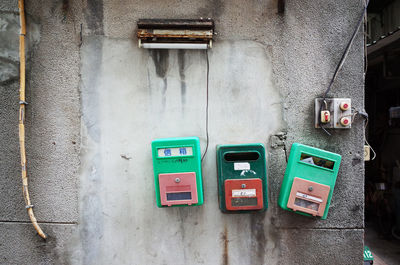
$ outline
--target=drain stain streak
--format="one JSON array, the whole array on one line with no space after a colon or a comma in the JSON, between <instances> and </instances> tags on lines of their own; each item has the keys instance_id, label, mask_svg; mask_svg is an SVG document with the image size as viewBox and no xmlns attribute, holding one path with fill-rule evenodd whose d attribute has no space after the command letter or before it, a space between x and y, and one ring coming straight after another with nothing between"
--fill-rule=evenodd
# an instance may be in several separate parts
<instances>
[{"instance_id":1,"label":"drain stain streak","mask_svg":"<svg viewBox=\"0 0 400 265\"><path fill-rule=\"evenodd\" d=\"M185 51L183 50L179 50L178 53L178 59L179 71L180 79L181 93L181 97L182 109L183 109L185 104L186 88L185 71L184 73L185 67Z\"/></svg>"},{"instance_id":2,"label":"drain stain streak","mask_svg":"<svg viewBox=\"0 0 400 265\"><path fill-rule=\"evenodd\" d=\"M167 50L166 50L153 49L149 50L150 55L154 63L157 76L163 79L163 84L164 82L162 93L162 104L163 108L165 108L166 102L166 94L168 82L167 81L167 75L169 64L169 51Z\"/></svg>"},{"instance_id":3,"label":"drain stain streak","mask_svg":"<svg viewBox=\"0 0 400 265\"><path fill-rule=\"evenodd\" d=\"M264 264L265 254L265 248L267 244L264 226L265 212L261 213L257 213L251 215L250 223L251 229L251 236L252 240L255 246L256 247L252 248L252 252L253 252L251 256L252 260L252 264ZM257 260L253 260L254 258Z\"/></svg>"},{"instance_id":4,"label":"drain stain streak","mask_svg":"<svg viewBox=\"0 0 400 265\"><path fill-rule=\"evenodd\" d=\"M224 231L221 236L221 239L223 243L222 263L222 265L229 265L229 260L228 243L229 243L228 238L228 231L226 225L224 227Z\"/></svg>"}]
</instances>

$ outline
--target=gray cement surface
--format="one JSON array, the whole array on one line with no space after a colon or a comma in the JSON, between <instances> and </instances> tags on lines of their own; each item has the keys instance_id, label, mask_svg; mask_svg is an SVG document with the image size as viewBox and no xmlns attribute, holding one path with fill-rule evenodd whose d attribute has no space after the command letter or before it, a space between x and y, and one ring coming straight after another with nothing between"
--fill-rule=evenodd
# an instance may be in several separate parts
<instances>
[{"instance_id":1,"label":"gray cement surface","mask_svg":"<svg viewBox=\"0 0 400 265\"><path fill-rule=\"evenodd\" d=\"M18 0L2 0L0 3L0 9L2 12L6 12L17 13L19 12L18 5Z\"/></svg>"},{"instance_id":2,"label":"gray cement surface","mask_svg":"<svg viewBox=\"0 0 400 265\"><path fill-rule=\"evenodd\" d=\"M49 4L37 1L26 3L27 23L26 51L27 59L27 97L26 134L29 184L31 197L37 218L49 239L45 242L40 239L29 222L22 195L18 136L19 68L19 22L17 1L2 1L0 7L0 63L5 62L12 66L5 71L1 70L0 92L1 96L0 113L0 225L1 237L0 252L1 264L64 264L70 260L65 248L67 242L71 240L78 218L78 184L80 133L80 105L78 88L79 78L79 36L77 39L73 21L62 21L55 11L45 7Z\"/></svg>"},{"instance_id":3,"label":"gray cement surface","mask_svg":"<svg viewBox=\"0 0 400 265\"><path fill-rule=\"evenodd\" d=\"M363 239L363 229L285 229L280 231L281 247L281 254L279 264L322 264L333 265L337 264L346 265L362 264L363 260L363 241L359 239Z\"/></svg>"},{"instance_id":4,"label":"gray cement surface","mask_svg":"<svg viewBox=\"0 0 400 265\"><path fill-rule=\"evenodd\" d=\"M374 227L368 225L365 230L365 245L367 245L373 253L374 261L375 265L375 260L379 259L383 261L387 265L397 265L400 260L400 240L393 238L384 238L376 231Z\"/></svg>"},{"instance_id":5,"label":"gray cement surface","mask_svg":"<svg viewBox=\"0 0 400 265\"><path fill-rule=\"evenodd\" d=\"M224 230L229 231L230 249L229 259L239 262L252 258L249 254L268 251L270 255L262 255L256 263L264 263L267 258L277 257L276 244L265 239L270 237L268 221L263 215L256 219L251 215L224 215L218 209L215 157L215 145L221 143L240 143L244 134L249 142L266 142L266 137L280 128L280 97L270 80L272 71L270 60L263 46L255 41L221 41L208 54L210 65L209 102L210 124L210 142L208 152L203 163L204 187L206 202L203 206L177 209L161 209L155 208L150 146L152 139L165 137L199 135L203 151L206 143L205 122L207 55L205 51L159 51L141 50L129 40L85 38L82 49L82 59L85 63L82 67L82 87L86 88L82 95L82 103L93 102L84 109L85 135L83 160L88 168L82 174L81 182L84 188L82 192L84 199L81 210L84 214L86 227L83 242L88 241L83 263L94 262L105 264L114 262L127 263L134 259L137 264L159 264L162 260L169 264L173 262L184 263L219 263L224 255L216 256L214 251L224 252L220 237ZM250 235L233 241L242 235L230 233L244 229ZM138 256L128 249L136 249L147 254ZM181 249L178 255L167 255L177 248ZM253 249L252 245L255 240L261 240L260 245ZM133 159L129 160L121 158L124 153ZM248 119L248 113L253 113L252 118ZM116 232L118 240L113 240ZM270 114L269 121L264 119ZM101 238L95 237L100 232Z\"/></svg>"},{"instance_id":6,"label":"gray cement surface","mask_svg":"<svg viewBox=\"0 0 400 265\"><path fill-rule=\"evenodd\" d=\"M42 0L26 2L29 32L27 85L27 149L31 191L37 217L50 235L50 242L43 244L29 225L20 189L19 158L17 135L18 85L14 67L17 63L16 28L16 1L3 1L0 5L0 25L7 42L0 44L0 57L13 62L1 73L0 96L0 147L0 228L4 239L14 236L9 244L0 245L5 263L70 264L333 264L362 264L364 168L362 159L364 130L362 121L357 119L351 130L334 131L331 138L313 127L313 98L321 96L328 84L362 9L361 1L286 1L285 14L277 14L277 0L248 2L238 1L90 1L59 1ZM154 138L179 136L199 136L203 151L205 147L206 52L202 51L150 51L137 48L135 33L137 18L195 18L200 17L213 17L216 23L216 43L208 53L210 62L209 105L210 145L203 164L205 203L202 207L158 209L155 205L150 143ZM323 221L283 211L276 204L292 142L299 142L339 153L343 158L328 218ZM216 185L215 144L261 142L267 146L269 187L269 210L260 214L226 215L219 212ZM363 39L361 29L329 96L352 97L352 106L363 109ZM121 154L132 158L127 160Z\"/></svg>"},{"instance_id":7,"label":"gray cement surface","mask_svg":"<svg viewBox=\"0 0 400 265\"><path fill-rule=\"evenodd\" d=\"M49 238L45 241L39 237L33 229L31 223L22 223L10 222L8 223L0 222L0 263L9 265L32 264L68 264L70 258L65 250L68 241L72 238L77 226L73 225L42 224L42 227L46 232Z\"/></svg>"}]
</instances>

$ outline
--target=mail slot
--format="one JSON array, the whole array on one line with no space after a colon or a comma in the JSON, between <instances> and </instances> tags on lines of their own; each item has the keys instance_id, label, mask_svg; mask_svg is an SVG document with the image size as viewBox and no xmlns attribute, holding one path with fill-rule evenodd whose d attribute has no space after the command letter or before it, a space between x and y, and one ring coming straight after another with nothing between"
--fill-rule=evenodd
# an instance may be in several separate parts
<instances>
[{"instance_id":1,"label":"mail slot","mask_svg":"<svg viewBox=\"0 0 400 265\"><path fill-rule=\"evenodd\" d=\"M265 149L263 144L242 144L238 145L217 145L217 165L219 204L221 211L226 212L237 212L258 211L267 209L268 204L267 197L267 177L266 168Z\"/></svg>"},{"instance_id":2,"label":"mail slot","mask_svg":"<svg viewBox=\"0 0 400 265\"><path fill-rule=\"evenodd\" d=\"M294 143L291 150L285 174L280 192L278 203L281 208L308 216L317 216L326 219L328 212L337 176L341 160L341 156L338 154L304 145L298 143Z\"/></svg>"},{"instance_id":3,"label":"mail slot","mask_svg":"<svg viewBox=\"0 0 400 265\"><path fill-rule=\"evenodd\" d=\"M203 204L203 193L201 169L201 155L199 138L195 137L187 137L185 138L173 138L157 139L152 142L152 147L153 165L155 181L155 188L157 207L182 206L188 205L190 206Z\"/></svg>"}]
</instances>

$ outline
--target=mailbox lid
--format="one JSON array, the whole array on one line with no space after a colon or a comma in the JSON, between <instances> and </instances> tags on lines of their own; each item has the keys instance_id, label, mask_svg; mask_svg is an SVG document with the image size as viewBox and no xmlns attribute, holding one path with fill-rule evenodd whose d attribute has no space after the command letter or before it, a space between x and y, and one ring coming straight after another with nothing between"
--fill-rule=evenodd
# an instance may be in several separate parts
<instances>
[{"instance_id":1,"label":"mailbox lid","mask_svg":"<svg viewBox=\"0 0 400 265\"><path fill-rule=\"evenodd\" d=\"M161 204L161 202L159 179L159 174L176 173L194 172L196 176L196 181L198 202L191 205L202 205L204 200L203 193L201 163L201 158L200 141L198 137L176 137L172 138L166 138L156 139L152 141L152 152L153 162L154 178L157 207L166 207ZM178 148L181 147L188 147L192 149L185 154L180 154L177 152L171 151L171 156L160 156L159 149Z\"/></svg>"},{"instance_id":2,"label":"mailbox lid","mask_svg":"<svg viewBox=\"0 0 400 265\"><path fill-rule=\"evenodd\" d=\"M265 148L263 144L259 143L254 143L250 144L226 145L217 145L217 157L218 171L219 175L223 180L227 178L242 178L243 176L242 171L247 171L251 174L252 171L256 173L260 178L266 178L267 173L266 169Z\"/></svg>"},{"instance_id":3,"label":"mailbox lid","mask_svg":"<svg viewBox=\"0 0 400 265\"><path fill-rule=\"evenodd\" d=\"M293 143L288 162L288 166L287 169L293 174L295 174L299 177L306 177L314 181L317 181L324 184L329 185L336 180L337 173L338 173L341 161L341 155L331 152L317 148L297 143ZM327 176L327 178L319 178L320 175Z\"/></svg>"},{"instance_id":4,"label":"mailbox lid","mask_svg":"<svg viewBox=\"0 0 400 265\"><path fill-rule=\"evenodd\" d=\"M251 179L258 178L261 180L263 193L263 207L264 211L268 207L267 188L267 177L265 149L264 145L261 143L249 143L251 144L223 145L217 145L216 151L217 153L217 169L218 181L219 201L220 209L224 212L230 211L226 208L225 181L229 179Z\"/></svg>"}]
</instances>

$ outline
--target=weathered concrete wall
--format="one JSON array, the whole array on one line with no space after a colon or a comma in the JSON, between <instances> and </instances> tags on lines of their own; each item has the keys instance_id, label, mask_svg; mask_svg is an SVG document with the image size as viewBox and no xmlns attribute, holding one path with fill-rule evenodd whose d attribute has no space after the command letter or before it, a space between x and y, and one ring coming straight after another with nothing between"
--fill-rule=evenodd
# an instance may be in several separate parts
<instances>
[{"instance_id":1,"label":"weathered concrete wall","mask_svg":"<svg viewBox=\"0 0 400 265\"><path fill-rule=\"evenodd\" d=\"M16 255L4 255L6 263L20 263L28 260L26 253L31 253L39 263L111 264L361 264L363 240L363 164L361 159L363 142L362 123L356 123L351 130L334 132L332 138L313 128L313 100L325 90L361 11L363 1L287 1L285 14L277 14L277 1L143 1L44 1L27 4L28 22L41 26L33 42L29 75L30 107L28 141L32 176L31 187L38 217L50 233L50 244L41 242L28 227L19 190L17 141L0 140L13 157L3 156L1 167L8 170L7 178L2 178L4 190L14 191L1 197L3 236L17 235L10 245L1 245L1 253L12 252L20 242L26 242ZM181 136L199 136L203 151L205 147L206 55L205 51L151 51L138 49L134 32L138 18L191 18L211 17L216 21L217 41L208 54L210 64L209 91L210 145L203 164L205 204L200 207L158 209L155 204L150 142L155 138ZM343 160L328 217L325 221L308 218L281 210L276 204L290 146L294 142L300 142L343 154ZM218 208L215 156L215 144L261 142L268 146L269 210L259 214L223 215ZM351 97L356 108L363 108L363 44L360 32L330 96ZM10 139L16 139L16 107L9 104L18 100L16 77L2 85L1 91L9 105L2 105L2 119L10 122L1 133ZM15 10L2 7L1 17L15 16ZM41 246L43 251L33 252L31 246Z\"/></svg>"},{"instance_id":2,"label":"weathered concrete wall","mask_svg":"<svg viewBox=\"0 0 400 265\"><path fill-rule=\"evenodd\" d=\"M20 175L20 165L18 135L19 69L19 21L17 1L0 1L0 69L1 74L0 87L0 240L0 264L57 264L66 259L65 243L69 242L78 221L78 182L80 138L79 53L80 11L69 11L65 20L61 1L26 1L27 23L27 59L27 97L26 134L28 170L31 198L35 208L36 217L49 237L48 241L44 242L39 238L30 224L22 194L22 183ZM75 3L75 8L79 6Z\"/></svg>"},{"instance_id":3,"label":"weathered concrete wall","mask_svg":"<svg viewBox=\"0 0 400 265\"><path fill-rule=\"evenodd\" d=\"M85 219L84 248L85 252L83 264L93 262L105 264L114 263L156 264L189 263L219 264L226 254L233 261L255 264L263 262L257 258L260 252L270 251L277 258L275 242L259 242L267 249L256 247L252 250L252 244L257 242L257 237L270 238L268 220L259 228L254 223L265 215L224 215L219 212L217 195L215 145L219 143L242 142L245 135L248 142L263 142L281 126L281 109L279 93L271 82L272 69L270 60L263 45L252 41L220 41L209 54L210 64L209 104L210 118L210 148L203 165L205 200L205 206L167 209L158 209L155 205L154 188L150 147L153 138L197 135L201 138L203 151L205 147L206 69L206 51L152 51L139 49L133 40L120 40L101 37L89 37L84 40L82 50L82 103L88 106L83 109L83 130L82 161L84 165L81 178L83 199L81 209ZM230 247L224 250L223 236ZM242 231L236 236L233 231ZM254 113L250 119L248 113ZM132 158L127 160L124 155Z\"/></svg>"}]
</instances>

